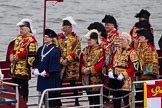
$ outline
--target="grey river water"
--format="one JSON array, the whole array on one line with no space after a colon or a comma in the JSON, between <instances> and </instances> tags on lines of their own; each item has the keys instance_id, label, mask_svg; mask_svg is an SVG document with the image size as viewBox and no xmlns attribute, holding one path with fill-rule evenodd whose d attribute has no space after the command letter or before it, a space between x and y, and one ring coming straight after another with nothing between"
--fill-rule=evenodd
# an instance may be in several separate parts
<instances>
[{"instance_id":1,"label":"grey river water","mask_svg":"<svg viewBox=\"0 0 162 108\"><path fill-rule=\"evenodd\" d=\"M162 0L63 0L65 1L61 3L49 2L47 5L47 28L51 28L57 32L61 32L61 19L67 16L73 16L76 21L78 25L74 27L74 31L82 38L85 33L86 33L88 25L93 22L95 21L99 21L100 22L105 15L106 14L111 14L117 19L119 27L119 32L123 32L124 31L129 32L130 30L137 20L134 16L137 13L143 8L143 9L147 9L151 13L150 22L153 28L154 28L155 40L156 47L158 48L157 42L162 34ZM44 0L0 0L0 60L4 60L7 48L8 43L16 37L19 32L19 28L17 26L16 28L16 23L20 21L23 18L27 18L32 19L34 29L37 31L35 35L38 41L39 45L39 47L42 43L43 18L43 6ZM83 48L86 44L86 43L84 39L83 38L82 46Z\"/></svg>"},{"instance_id":2,"label":"grey river water","mask_svg":"<svg viewBox=\"0 0 162 108\"><path fill-rule=\"evenodd\" d=\"M149 10L151 14L150 21L155 31L155 42L158 49L158 47L157 42L162 34L162 0L64 0L64 2L55 4L54 2L49 2L47 5L47 28L51 28L57 32L57 33L61 31L61 19L65 17L70 15L74 17L74 18L78 24L74 29L77 34L81 37L85 34L87 30L87 26L91 23L95 21L101 21L105 14L111 14L117 19L119 27L119 31L122 32L124 31L129 32L132 27L137 20L134 16L137 13L143 8ZM43 6L44 0L0 0L0 60L4 60L8 43L19 33L19 28L15 26L17 22L18 22L23 18L28 18L32 19L34 28L37 30L36 37L39 42L39 47L42 43L42 38L43 16ZM86 44L83 38L83 47Z\"/></svg>"}]
</instances>

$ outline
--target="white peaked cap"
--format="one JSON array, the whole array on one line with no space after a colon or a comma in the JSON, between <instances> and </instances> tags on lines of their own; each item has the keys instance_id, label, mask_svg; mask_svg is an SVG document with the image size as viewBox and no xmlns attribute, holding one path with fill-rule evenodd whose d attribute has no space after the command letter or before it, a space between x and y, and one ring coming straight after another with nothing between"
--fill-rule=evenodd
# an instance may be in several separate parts
<instances>
[{"instance_id":1,"label":"white peaked cap","mask_svg":"<svg viewBox=\"0 0 162 108\"><path fill-rule=\"evenodd\" d=\"M89 31L86 33L87 34L83 36L87 39L90 39L91 34L93 33L97 33L98 37L98 42L100 45L101 41L99 37L99 32L95 29L93 29Z\"/></svg>"},{"instance_id":2,"label":"white peaked cap","mask_svg":"<svg viewBox=\"0 0 162 108\"><path fill-rule=\"evenodd\" d=\"M26 23L24 22L28 22L30 25L30 27L28 27L32 30L31 31L33 34L37 32L35 31L37 30L33 29L32 22L32 20L25 18L23 19L15 25L18 26L22 26Z\"/></svg>"},{"instance_id":3,"label":"white peaked cap","mask_svg":"<svg viewBox=\"0 0 162 108\"><path fill-rule=\"evenodd\" d=\"M67 20L73 25L77 25L77 24L72 16L68 16L62 19L63 20Z\"/></svg>"}]
</instances>

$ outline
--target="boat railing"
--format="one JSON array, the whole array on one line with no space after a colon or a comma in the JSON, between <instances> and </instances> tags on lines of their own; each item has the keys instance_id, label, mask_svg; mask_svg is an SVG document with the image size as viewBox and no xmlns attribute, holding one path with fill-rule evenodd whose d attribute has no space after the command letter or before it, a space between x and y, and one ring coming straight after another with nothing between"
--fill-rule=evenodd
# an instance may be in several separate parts
<instances>
[{"instance_id":1,"label":"boat railing","mask_svg":"<svg viewBox=\"0 0 162 108\"><path fill-rule=\"evenodd\" d=\"M128 108L126 107L131 106L131 108L135 108L136 106L136 104L144 102L144 100L137 100L136 98L136 94L140 92L144 92L144 90L143 89L138 90L137 87L138 86L140 85L142 89L143 87L144 86L142 86L144 82L149 81L157 81L162 79L157 79L159 80L153 80L139 81L134 81L132 84L132 90L130 91L131 92L125 95L120 97L107 96L103 94L103 97L108 98L110 100L122 99L126 97L131 95L132 99L129 103L128 105L124 105L120 108ZM112 93L114 91L124 91L121 89L113 89L106 86L103 87L108 90Z\"/></svg>"},{"instance_id":2,"label":"boat railing","mask_svg":"<svg viewBox=\"0 0 162 108\"><path fill-rule=\"evenodd\" d=\"M8 94L8 95L14 95L15 98L14 99L10 99L9 100L7 99L7 100L5 100L2 102L2 104L12 104L12 103L15 104L15 108L19 108L19 90L18 90L18 84L15 84L15 83L5 82L3 81L3 87L2 87L4 90L2 90L0 91L1 93ZM3 88L6 84L7 86L11 86L15 88L15 92L9 91L7 90L7 88ZM5 90L6 89L6 90ZM5 97L4 97L5 98Z\"/></svg>"},{"instance_id":3,"label":"boat railing","mask_svg":"<svg viewBox=\"0 0 162 108\"><path fill-rule=\"evenodd\" d=\"M103 97L108 98L106 99L113 100L122 99L127 97L131 95L132 95L132 91L129 91L131 92L123 96L117 97L110 96L112 95L108 96L107 96L103 94ZM104 87L105 89L110 91L110 94L113 92L122 91L124 90L122 89L115 89L105 86ZM130 107L133 102L133 100L129 102L129 104L122 106L120 107L123 108L127 108L129 105Z\"/></svg>"},{"instance_id":4,"label":"boat railing","mask_svg":"<svg viewBox=\"0 0 162 108\"><path fill-rule=\"evenodd\" d=\"M135 104L137 103L141 103L145 101L141 100L136 100L135 97L136 93L143 92L145 91L143 90L137 90L136 88L137 84L139 84L143 85L145 83L143 82L152 81L161 81L162 79L157 79L159 80L153 80L139 81L135 81L133 82L132 91L132 108L135 108Z\"/></svg>"},{"instance_id":5,"label":"boat railing","mask_svg":"<svg viewBox=\"0 0 162 108\"><path fill-rule=\"evenodd\" d=\"M99 96L100 98L100 103L95 105L91 105L77 106L79 108L91 107L98 106L101 108L103 108L103 84L99 84L97 85L93 85L79 86L71 87L57 88L53 88L44 90L41 96L39 104L39 108L41 108L43 103L43 100L45 100L45 108L49 108L49 100L63 99L82 98L86 97ZM95 87L100 88L100 90L99 94L87 95L89 94L85 95L72 96L64 97L66 96L62 96L54 98L49 98L48 95L49 92L59 91L68 90L81 89L85 90L86 89L93 88L97 88ZM75 107L71 107L69 108L73 108Z\"/></svg>"}]
</instances>

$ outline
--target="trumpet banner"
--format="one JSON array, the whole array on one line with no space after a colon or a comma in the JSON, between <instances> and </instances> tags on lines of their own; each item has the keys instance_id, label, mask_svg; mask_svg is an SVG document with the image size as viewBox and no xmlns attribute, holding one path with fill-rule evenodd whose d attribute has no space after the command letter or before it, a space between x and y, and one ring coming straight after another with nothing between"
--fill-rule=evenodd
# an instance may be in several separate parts
<instances>
[{"instance_id":1,"label":"trumpet banner","mask_svg":"<svg viewBox=\"0 0 162 108\"><path fill-rule=\"evenodd\" d=\"M162 80L156 80L158 81L154 80L150 80L152 81L148 81L144 82L144 108L162 108Z\"/></svg>"}]
</instances>

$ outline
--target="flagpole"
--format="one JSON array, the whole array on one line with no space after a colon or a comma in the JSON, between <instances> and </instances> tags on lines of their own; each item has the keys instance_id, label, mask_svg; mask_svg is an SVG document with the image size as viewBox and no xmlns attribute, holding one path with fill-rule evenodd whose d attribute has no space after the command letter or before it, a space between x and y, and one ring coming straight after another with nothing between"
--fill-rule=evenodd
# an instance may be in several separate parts
<instances>
[{"instance_id":1,"label":"flagpole","mask_svg":"<svg viewBox=\"0 0 162 108\"><path fill-rule=\"evenodd\" d=\"M56 1L56 3L59 2L63 2L63 0L44 0L44 16L43 29L43 35L44 37L44 33L46 26L46 6L48 5L46 5L48 1Z\"/></svg>"},{"instance_id":2,"label":"flagpole","mask_svg":"<svg viewBox=\"0 0 162 108\"><path fill-rule=\"evenodd\" d=\"M44 36L46 25L46 1L48 0L44 0L44 16L43 29L43 36Z\"/></svg>"}]
</instances>

